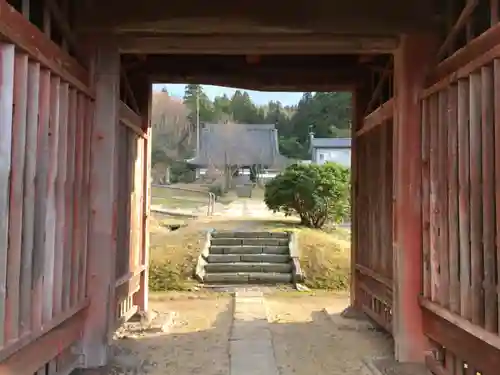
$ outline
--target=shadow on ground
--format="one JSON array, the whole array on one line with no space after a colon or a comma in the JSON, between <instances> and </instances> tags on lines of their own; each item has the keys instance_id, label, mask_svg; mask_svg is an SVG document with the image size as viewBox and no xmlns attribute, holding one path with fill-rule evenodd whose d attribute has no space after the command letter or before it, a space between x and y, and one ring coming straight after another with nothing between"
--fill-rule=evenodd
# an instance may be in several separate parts
<instances>
[{"instance_id":1,"label":"shadow on ground","mask_svg":"<svg viewBox=\"0 0 500 375\"><path fill-rule=\"evenodd\" d=\"M290 298L271 298L267 303L269 327L271 333L275 356L280 375L362 375L363 358L386 356L392 352L392 340L384 333L375 328L369 322L342 318L339 312L330 316L324 311L298 299ZM165 333L131 332L116 340L113 346L114 361L108 374L190 375L200 374L209 375L230 375L229 340L233 317L233 301L228 298L222 298L199 307L200 311L196 314L187 309L185 313L179 313L170 332ZM189 306L187 301L184 306Z\"/></svg>"}]
</instances>

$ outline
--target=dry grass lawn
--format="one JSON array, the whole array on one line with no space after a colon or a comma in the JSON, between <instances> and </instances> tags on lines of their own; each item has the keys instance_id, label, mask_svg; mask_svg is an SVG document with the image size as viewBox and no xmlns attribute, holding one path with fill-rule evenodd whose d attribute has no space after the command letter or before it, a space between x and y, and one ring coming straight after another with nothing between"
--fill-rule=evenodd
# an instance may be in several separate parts
<instances>
[{"instance_id":1,"label":"dry grass lawn","mask_svg":"<svg viewBox=\"0 0 500 375\"><path fill-rule=\"evenodd\" d=\"M172 220L157 216L152 218L151 227L151 253L150 286L153 291L178 290L190 290L195 283L193 276L197 258L203 245L206 231L210 229L221 230L289 230L298 232L299 247L301 251L301 263L306 275L306 285L313 289L346 290L349 284L350 262L349 258L350 242L350 233L343 229L329 229L319 230L300 227L294 220L276 221L249 219L234 220L228 221L222 218L202 219L186 221L186 226L174 231L169 231L165 226L172 224Z\"/></svg>"}]
</instances>

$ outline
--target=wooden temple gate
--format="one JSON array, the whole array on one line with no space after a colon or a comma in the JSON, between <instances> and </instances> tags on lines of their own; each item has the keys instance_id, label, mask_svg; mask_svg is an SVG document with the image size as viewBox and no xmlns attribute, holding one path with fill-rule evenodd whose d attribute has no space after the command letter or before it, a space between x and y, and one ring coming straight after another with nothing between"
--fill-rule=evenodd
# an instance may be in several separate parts
<instances>
[{"instance_id":1,"label":"wooden temple gate","mask_svg":"<svg viewBox=\"0 0 500 375\"><path fill-rule=\"evenodd\" d=\"M68 374L77 367L87 366L84 351L103 350L107 342L107 334L140 309L146 308L147 292L147 232L149 161L148 91L147 80L143 80L141 102L130 96L129 91L123 92L121 102L111 95L116 104L103 100L104 105L96 105L96 100L108 94L109 86L128 87L129 81L120 85L118 72L116 82L109 82L110 76L99 72L99 57L78 60L77 47L65 19L71 19L74 12L71 1L55 2L21 1L9 3L2 0L0 4L0 317L0 375L55 375ZM111 231L117 243L102 242L102 231ZM115 176L102 172L101 166L107 164ZM94 366L105 364L105 355L101 355ZM117 52L114 66L119 72L120 62ZM128 107L132 101L135 111Z\"/></svg>"},{"instance_id":2,"label":"wooden temple gate","mask_svg":"<svg viewBox=\"0 0 500 375\"><path fill-rule=\"evenodd\" d=\"M412 264L422 274L412 281L418 282L419 302L422 313L422 331L428 340L425 361L429 370L436 375L495 375L500 370L500 249L500 109L500 29L498 0L463 2L446 11L450 18L445 36L433 54L438 62L425 72L426 80L419 93L420 125L413 144L420 146L419 159L411 166L411 149L397 150L401 145L397 127L407 126L393 118L398 112L398 92L405 89L398 80L398 53L393 68L390 62L387 68L392 74L382 74L372 93L379 95L380 106L358 123L355 139L355 175L354 194L355 198L354 287L358 306L390 333L397 329L392 317L397 307L393 290L402 284L396 279L407 276L396 272L398 252L403 251L398 245L398 227L409 215L398 213L398 205L404 210L417 212L422 222L416 226L421 237L419 245L421 264ZM416 210L412 201L399 201L398 186L407 183L398 164L398 158L405 158L405 170L418 166L421 174L410 179L419 188L414 196L422 203ZM389 89L382 95L384 84L394 86L394 97Z\"/></svg>"},{"instance_id":3,"label":"wooden temple gate","mask_svg":"<svg viewBox=\"0 0 500 375\"><path fill-rule=\"evenodd\" d=\"M497 375L500 368L499 240L500 232L500 32L498 0L402 1L380 0L388 6L375 6L373 1L339 2L335 11L302 12L304 27L331 32L328 40L321 34L274 34L266 28L257 36L247 34L253 25L237 19L238 5L222 0L217 10L196 6L189 0L166 11L162 1L107 0L109 6L94 10L101 0L0 0L0 375L67 375L74 367L93 368L106 364L109 333L139 310L147 310L147 290L151 80L229 85L252 89L287 90L351 90L354 95L353 142L353 212L352 303L393 334L397 360L425 362L434 375ZM205 12L221 21L221 12L235 19L216 35L175 33L190 13L198 25ZM442 31L421 26L434 14L424 12L431 2L437 5ZM150 32L162 28L162 17L172 19L180 18L159 37ZM294 29L294 19L278 24L279 30ZM260 17L253 8L247 11L252 22ZM77 18L83 34L74 33ZM364 9L370 17L360 17L357 9ZM318 9L331 5L317 0ZM350 28L354 28L365 37L354 36Z\"/></svg>"}]
</instances>

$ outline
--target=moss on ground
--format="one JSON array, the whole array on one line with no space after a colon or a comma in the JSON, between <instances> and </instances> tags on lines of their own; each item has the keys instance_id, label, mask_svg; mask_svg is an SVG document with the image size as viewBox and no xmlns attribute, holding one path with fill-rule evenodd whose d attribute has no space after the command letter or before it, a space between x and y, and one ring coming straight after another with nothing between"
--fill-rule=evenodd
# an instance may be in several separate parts
<instances>
[{"instance_id":1,"label":"moss on ground","mask_svg":"<svg viewBox=\"0 0 500 375\"><path fill-rule=\"evenodd\" d=\"M152 218L151 227L151 247L150 278L149 283L152 291L162 291L173 290L182 291L192 289L195 282L193 278L198 256L203 246L206 231L210 229L223 230L287 230L296 231L298 235L299 247L301 251L301 264L306 276L305 284L310 288L340 291L347 290L349 285L350 267L350 232L343 229L328 228L323 230L303 228L297 225L293 220L277 221L247 219L226 221L218 220L195 220L184 222L188 225L172 232L166 229L171 221L158 216Z\"/></svg>"}]
</instances>

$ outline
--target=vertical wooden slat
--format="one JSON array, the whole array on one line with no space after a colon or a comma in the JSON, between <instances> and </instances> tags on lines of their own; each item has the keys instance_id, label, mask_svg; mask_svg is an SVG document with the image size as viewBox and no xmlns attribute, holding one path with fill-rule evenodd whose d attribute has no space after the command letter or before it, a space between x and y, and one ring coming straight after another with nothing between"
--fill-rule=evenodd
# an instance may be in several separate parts
<instances>
[{"instance_id":1,"label":"vertical wooden slat","mask_svg":"<svg viewBox=\"0 0 500 375\"><path fill-rule=\"evenodd\" d=\"M491 66L485 66L481 69L482 103L482 203L483 225L483 242L484 278L483 287L485 291L484 297L485 307L485 328L491 332L497 332L498 317L497 306L496 276L495 219L495 209L494 205L495 199L494 172L494 103L493 70Z\"/></svg>"},{"instance_id":2,"label":"vertical wooden slat","mask_svg":"<svg viewBox=\"0 0 500 375\"><path fill-rule=\"evenodd\" d=\"M448 189L447 193L448 205L448 213L447 211L448 223L449 274L450 280L450 308L455 313L460 313L460 293L459 262L460 258L459 253L458 206L458 107L458 85L452 85L448 90L448 143L447 147L448 155Z\"/></svg>"},{"instance_id":3,"label":"vertical wooden slat","mask_svg":"<svg viewBox=\"0 0 500 375\"><path fill-rule=\"evenodd\" d=\"M14 69L15 51L13 45L4 44L0 44L0 147L0 250L0 291L0 347L2 347L5 341L4 333L5 327L5 311L7 263L8 236L9 224L9 184L11 165L12 127L12 112L14 85Z\"/></svg>"},{"instance_id":4,"label":"vertical wooden slat","mask_svg":"<svg viewBox=\"0 0 500 375\"><path fill-rule=\"evenodd\" d=\"M500 60L494 60L494 101L495 105L494 120L494 143L495 152L494 150L495 162L495 206L496 228L496 254L497 266L496 270L497 274L497 299L498 321L497 323L500 330L500 187L500 112Z\"/></svg>"},{"instance_id":5,"label":"vertical wooden slat","mask_svg":"<svg viewBox=\"0 0 500 375\"><path fill-rule=\"evenodd\" d=\"M71 291L71 305L73 306L77 301L81 267L82 239L82 230L81 226L83 209L81 200L82 194L82 186L83 176L82 172L83 162L83 135L84 117L85 105L84 98L80 93L77 97L77 103L75 147L75 165L74 202L74 210L73 229L75 238L74 245L75 258L72 270Z\"/></svg>"},{"instance_id":6,"label":"vertical wooden slat","mask_svg":"<svg viewBox=\"0 0 500 375\"><path fill-rule=\"evenodd\" d=\"M128 145L128 166L131 170L131 179L129 187L130 189L131 202L130 221L130 231L131 235L129 251L128 253L129 269L133 270L135 261L135 254L137 250L138 239L137 226L137 213L138 207L137 184L138 171L137 168L137 144L135 136L130 132L127 131Z\"/></svg>"},{"instance_id":7,"label":"vertical wooden slat","mask_svg":"<svg viewBox=\"0 0 500 375\"><path fill-rule=\"evenodd\" d=\"M431 280L430 247L430 164L430 108L428 99L424 99L422 103L422 179L422 216L423 240L422 244L423 258L423 293L424 297L429 298L431 297Z\"/></svg>"},{"instance_id":8,"label":"vertical wooden slat","mask_svg":"<svg viewBox=\"0 0 500 375\"><path fill-rule=\"evenodd\" d=\"M16 54L14 74L14 93L11 165L10 188L9 233L9 241L7 265L7 276L6 329L5 339L9 341L19 337L20 313L20 293L22 246L22 226L24 175L23 177L25 158L26 128L27 100L28 56L23 54Z\"/></svg>"},{"instance_id":9,"label":"vertical wooden slat","mask_svg":"<svg viewBox=\"0 0 500 375\"><path fill-rule=\"evenodd\" d=\"M39 117L38 134L37 157L36 188L35 200L36 204L35 210L35 241L33 261L33 277L32 282L33 286L32 325L39 328L42 324L43 288L43 279L45 256L45 233L46 225L45 221L47 212L49 153L49 127L50 105L50 73L47 69L42 69L40 75L39 106Z\"/></svg>"},{"instance_id":10,"label":"vertical wooden slat","mask_svg":"<svg viewBox=\"0 0 500 375\"><path fill-rule=\"evenodd\" d=\"M393 133L393 121L391 120L387 127L387 133L386 137L387 151L386 161L387 169L387 187L386 191L388 208L387 223L387 228L388 232L387 239L387 252L388 252L386 269L388 270L388 278L392 280L393 278L393 239L394 235L392 222L393 222L393 173L394 168L393 163L393 149L392 145ZM148 199L151 200L151 194L150 187L148 187ZM151 149L151 143L147 146Z\"/></svg>"},{"instance_id":11,"label":"vertical wooden slat","mask_svg":"<svg viewBox=\"0 0 500 375\"><path fill-rule=\"evenodd\" d=\"M482 215L481 204L482 200L481 177L481 75L475 73L471 75L470 84L470 180L471 188L470 203L471 217L470 221L471 227L470 239L471 243L471 273L472 295L472 323L483 326L484 322L484 310L482 282L483 278L482 226Z\"/></svg>"},{"instance_id":12,"label":"vertical wooden slat","mask_svg":"<svg viewBox=\"0 0 500 375\"><path fill-rule=\"evenodd\" d=\"M57 212L56 201L56 187L58 160L59 134L59 97L60 78L55 76L51 78L50 86L50 107L49 130L49 158L48 181L48 192L45 235L44 291L43 312L43 322L52 321L53 313L54 279L56 227Z\"/></svg>"},{"instance_id":13,"label":"vertical wooden slat","mask_svg":"<svg viewBox=\"0 0 500 375\"><path fill-rule=\"evenodd\" d=\"M83 193L82 195L83 199L83 205L84 209L83 213L82 232L82 248L83 250L81 267L82 269L81 278L79 281L79 291L78 300L84 300L86 293L87 267L88 245L88 230L90 214L89 206L90 204L90 162L91 142L93 122L93 103L87 99L85 107L86 115L85 113L84 136L84 160Z\"/></svg>"},{"instance_id":14,"label":"vertical wooden slat","mask_svg":"<svg viewBox=\"0 0 500 375\"><path fill-rule=\"evenodd\" d=\"M66 83L61 83L59 91L59 133L58 162L58 171L56 185L57 211L56 234L55 268L54 271L55 278L54 283L54 314L58 314L62 311L63 305L62 300L64 277L64 253L66 249L64 245L65 233L65 223L66 219L65 206L66 194L65 194L67 162L68 123L69 97L69 85Z\"/></svg>"},{"instance_id":15,"label":"vertical wooden slat","mask_svg":"<svg viewBox=\"0 0 500 375\"><path fill-rule=\"evenodd\" d=\"M35 181L37 161L37 142L39 103L40 75L40 65L34 62L30 62L28 71L27 110L27 125L25 149L24 190L23 221L22 261L21 276L22 281L21 286L21 333L29 332L31 325L32 274L34 239L35 211Z\"/></svg>"},{"instance_id":16,"label":"vertical wooden slat","mask_svg":"<svg viewBox=\"0 0 500 375\"><path fill-rule=\"evenodd\" d=\"M143 180L145 177L144 150L143 145L144 147L143 138L136 136L135 141L137 144L137 185L138 203L137 212L137 247L135 251L135 270L141 263L143 228L144 220L143 215L144 205L143 184L144 184ZM376 269L379 273L380 269L379 263L380 261L380 240L378 240L377 243L379 257L377 258ZM376 235L380 238L380 206L377 213L379 216L379 226ZM380 192L379 191L377 201L379 206L380 204ZM377 176L378 181L381 176Z\"/></svg>"},{"instance_id":17,"label":"vertical wooden slat","mask_svg":"<svg viewBox=\"0 0 500 375\"><path fill-rule=\"evenodd\" d=\"M429 98L430 104L430 190L430 250L431 272L431 301L437 301L438 297L438 292L440 288L440 279L439 274L440 268L439 247L439 237L438 220L439 216L438 209L438 181L439 175L438 152L438 128L439 124L438 117L438 96L434 95Z\"/></svg>"},{"instance_id":18,"label":"vertical wooden slat","mask_svg":"<svg viewBox=\"0 0 500 375\"><path fill-rule=\"evenodd\" d=\"M149 290L148 286L149 276L149 227L151 190L150 192L151 162L151 150L152 128L151 120L152 110L152 86L150 82L143 83L147 88L147 100L145 103L144 110L142 111L143 127L146 131L148 135L148 139L141 140L143 147L142 189L143 199L143 206L142 219L143 223L142 232L141 251L142 255L141 264L146 265L145 269L142 273L140 283L141 289L134 297L134 303L138 306L141 311L149 311ZM392 249L392 241L390 241L387 247L385 251ZM386 225L391 225L391 222L386 222Z\"/></svg>"},{"instance_id":19,"label":"vertical wooden slat","mask_svg":"<svg viewBox=\"0 0 500 375\"><path fill-rule=\"evenodd\" d=\"M369 168L366 188L368 189L368 204L367 208L369 215L368 214L369 237L369 248L367 248L369 259L369 268L373 269L375 264L376 254L374 250L374 246L376 246L376 232L375 209L374 210L375 202L375 177L375 171L376 166L375 161L373 157L375 154L375 150L373 141L370 136L368 139L367 137L368 149L368 153L370 156L367 167Z\"/></svg>"},{"instance_id":20,"label":"vertical wooden slat","mask_svg":"<svg viewBox=\"0 0 500 375\"><path fill-rule=\"evenodd\" d=\"M438 179L438 215L439 237L438 248L440 263L440 278L439 301L442 306L448 307L450 295L449 257L448 240L448 211L447 206L448 184L447 173L448 175L447 154L447 147L448 141L447 137L448 125L448 108L447 91L444 90L439 93L439 116L438 139L438 168L439 172Z\"/></svg>"},{"instance_id":21,"label":"vertical wooden slat","mask_svg":"<svg viewBox=\"0 0 500 375\"><path fill-rule=\"evenodd\" d=\"M380 274L381 271L382 245L381 229L383 224L381 218L381 204L383 192L379 189L374 189L375 200L374 211L375 229L374 238L375 242L373 244L376 249L375 256L374 270ZM381 188L381 175L380 160L382 159L381 138L383 135L381 126L379 126L373 135L373 139L375 150L375 157L374 183ZM144 178L144 170L143 172L144 165L142 162L142 143L140 139L138 139L139 159L141 161L140 170L140 179ZM139 216L142 214L142 188L139 188L141 201ZM139 221L142 223L142 217ZM142 230L142 224L139 228ZM141 238L142 236L142 231L141 232Z\"/></svg>"},{"instance_id":22,"label":"vertical wooden slat","mask_svg":"<svg viewBox=\"0 0 500 375\"><path fill-rule=\"evenodd\" d=\"M460 254L460 283L461 315L467 319L471 319L471 274L470 233L470 171L469 152L470 147L469 138L469 80L460 80L458 83L458 149L459 167L458 171L459 185L459 232Z\"/></svg>"},{"instance_id":23,"label":"vertical wooden slat","mask_svg":"<svg viewBox=\"0 0 500 375\"><path fill-rule=\"evenodd\" d=\"M381 240L380 242L381 250L380 259L381 273L387 277L387 261L390 245L387 240L388 238L388 226L392 224L388 220L388 211L387 207L388 203L387 190L388 190L387 181L387 150L388 146L387 137L387 129L390 123L387 123L381 127L381 138L380 147L381 151L380 158L380 191L379 193L381 197L381 219L380 236ZM143 192L145 201L145 215L147 215L147 187L145 184ZM147 157L147 140L144 141L146 150L146 159Z\"/></svg>"},{"instance_id":24,"label":"vertical wooden slat","mask_svg":"<svg viewBox=\"0 0 500 375\"><path fill-rule=\"evenodd\" d=\"M66 231L65 236L64 262L63 277L63 310L69 309L70 304L71 284L74 260L74 243L75 239L73 221L74 216L73 211L74 191L75 165L75 140L77 121L76 123L77 104L77 94L74 88L69 88L68 126L67 157L66 182L65 189L66 193L65 208L65 214L66 220L65 227Z\"/></svg>"}]
</instances>

